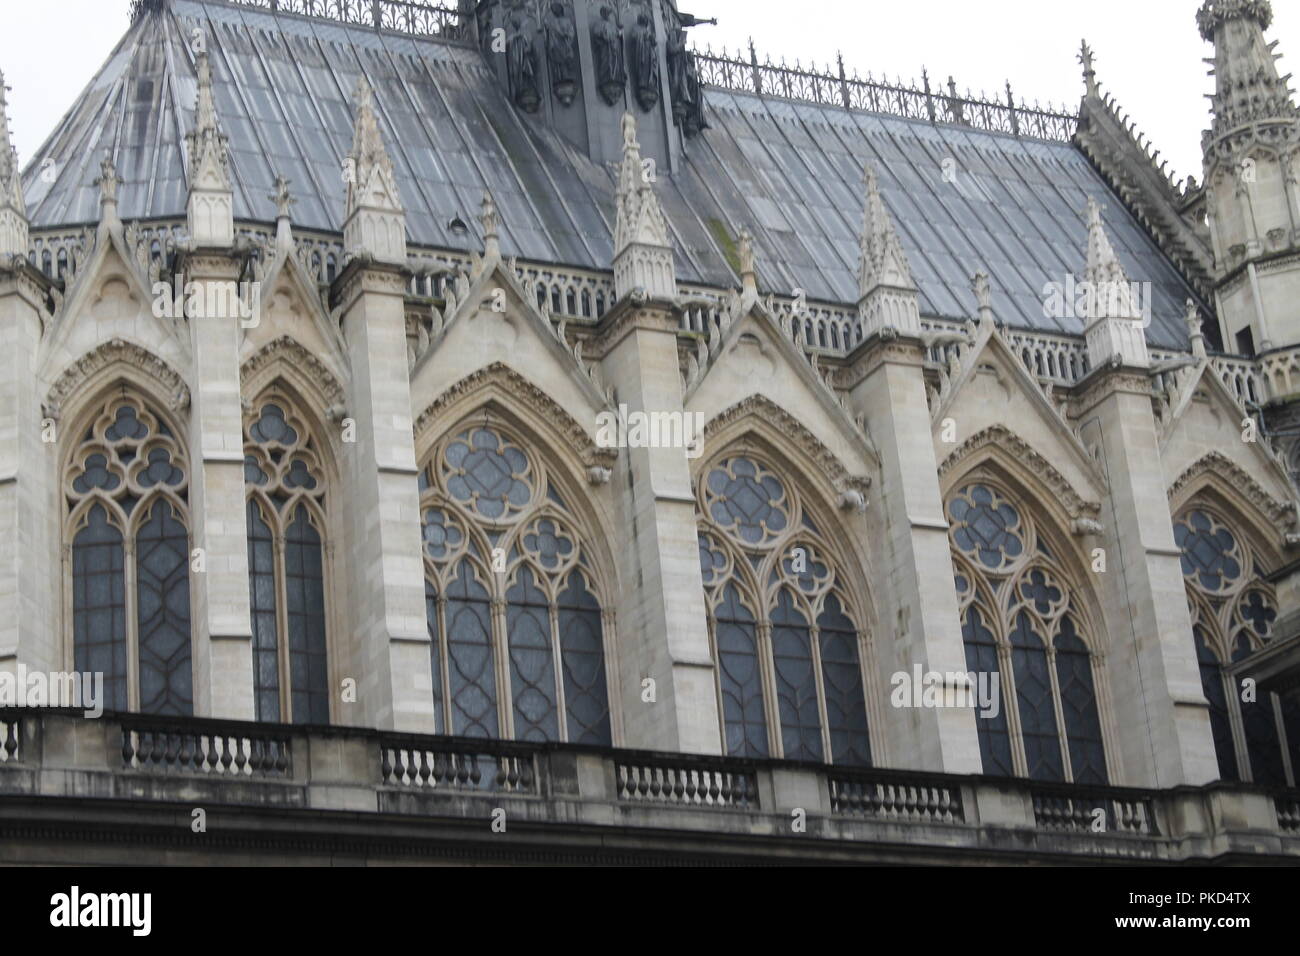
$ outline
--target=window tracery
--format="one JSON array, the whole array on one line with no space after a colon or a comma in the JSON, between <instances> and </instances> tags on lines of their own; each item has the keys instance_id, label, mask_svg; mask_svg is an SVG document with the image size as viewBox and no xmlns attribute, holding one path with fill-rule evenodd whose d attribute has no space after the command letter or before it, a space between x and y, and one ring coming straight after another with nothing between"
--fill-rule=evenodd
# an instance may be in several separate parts
<instances>
[{"instance_id":1,"label":"window tracery","mask_svg":"<svg viewBox=\"0 0 1300 956\"><path fill-rule=\"evenodd\" d=\"M977 675L999 674L1001 701L996 715L977 714L977 731L985 773L1084 783L1107 783L1108 775L1097 691L1100 670L1084 636L1088 633L1077 590L1024 505L992 481L978 480L960 486L947 500L955 578L968 670Z\"/></svg>"},{"instance_id":2,"label":"window tracery","mask_svg":"<svg viewBox=\"0 0 1300 956\"><path fill-rule=\"evenodd\" d=\"M702 472L697 491L699 555L714 653L725 746L727 754L871 766L871 750L862 667L862 645L838 564L799 494L771 466L750 453L719 458Z\"/></svg>"},{"instance_id":3,"label":"window tracery","mask_svg":"<svg viewBox=\"0 0 1300 956\"><path fill-rule=\"evenodd\" d=\"M1221 779L1230 780L1246 779L1268 786L1294 785L1296 764L1300 761L1300 713L1273 694L1265 692L1249 693L1232 678L1231 667L1268 644L1277 615L1276 595L1266 579L1267 569L1264 561L1221 511L1204 502L1193 502L1174 520L1174 538L1181 552L1181 567L1188 592L1193 637L1203 690L1209 705L1211 726ZM1284 751L1289 751L1291 767L1289 779Z\"/></svg>"},{"instance_id":4,"label":"window tracery","mask_svg":"<svg viewBox=\"0 0 1300 956\"><path fill-rule=\"evenodd\" d=\"M426 580L426 599L437 732L456 735L611 745L612 735L604 641L613 619L603 610L597 576L578 522L539 457L505 426L487 419L455 430L436 445L419 478Z\"/></svg>"},{"instance_id":5,"label":"window tracery","mask_svg":"<svg viewBox=\"0 0 1300 956\"><path fill-rule=\"evenodd\" d=\"M317 443L289 396L272 390L253 405L245 417L245 483L251 614L253 635L255 709L258 720L324 724L330 721L325 562L326 520L326 474Z\"/></svg>"},{"instance_id":6,"label":"window tracery","mask_svg":"<svg viewBox=\"0 0 1300 956\"><path fill-rule=\"evenodd\" d=\"M126 388L102 404L71 454L62 480L68 517L65 533L70 544L71 619L74 669L104 674L106 710L188 715L193 713L193 690L188 493L188 464L185 449L166 422L140 397Z\"/></svg>"}]
</instances>

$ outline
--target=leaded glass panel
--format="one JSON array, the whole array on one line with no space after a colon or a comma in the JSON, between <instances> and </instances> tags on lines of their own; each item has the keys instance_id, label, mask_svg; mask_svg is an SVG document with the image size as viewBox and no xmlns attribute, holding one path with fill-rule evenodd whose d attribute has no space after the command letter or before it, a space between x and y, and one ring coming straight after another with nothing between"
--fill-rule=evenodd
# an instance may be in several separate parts
<instances>
[{"instance_id":1,"label":"leaded glass panel","mask_svg":"<svg viewBox=\"0 0 1300 956\"><path fill-rule=\"evenodd\" d=\"M86 526L74 536L72 552L73 576L74 663L78 672L102 673L104 677L104 706L106 710L124 712L128 710L127 647L125 608L125 556L121 532L110 523L104 506L96 504L88 512Z\"/></svg>"},{"instance_id":2,"label":"leaded glass panel","mask_svg":"<svg viewBox=\"0 0 1300 956\"><path fill-rule=\"evenodd\" d=\"M193 715L193 679L190 612L188 532L170 503L159 499L137 534L136 557L140 698L141 712L187 716Z\"/></svg>"}]
</instances>

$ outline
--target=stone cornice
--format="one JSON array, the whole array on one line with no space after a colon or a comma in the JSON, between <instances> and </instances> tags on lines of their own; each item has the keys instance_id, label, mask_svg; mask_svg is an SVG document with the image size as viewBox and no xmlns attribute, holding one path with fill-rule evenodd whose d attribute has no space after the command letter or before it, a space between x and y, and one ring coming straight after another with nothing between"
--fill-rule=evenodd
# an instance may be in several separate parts
<instances>
[{"instance_id":1,"label":"stone cornice","mask_svg":"<svg viewBox=\"0 0 1300 956\"><path fill-rule=\"evenodd\" d=\"M1025 441L1003 426L995 425L980 431L959 446L940 464L939 473L941 479L986 448L998 448L1011 456L1018 465L1026 469L1048 488L1054 497L1065 509L1072 520L1095 519L1101 512L1101 503L1085 499L1062 473Z\"/></svg>"},{"instance_id":2,"label":"stone cornice","mask_svg":"<svg viewBox=\"0 0 1300 956\"><path fill-rule=\"evenodd\" d=\"M1117 392L1124 392L1150 398L1154 395L1149 372L1144 369L1129 368L1121 365L1107 365L1095 368L1073 388L1073 417L1080 417L1105 398Z\"/></svg>"},{"instance_id":3,"label":"stone cornice","mask_svg":"<svg viewBox=\"0 0 1300 956\"><path fill-rule=\"evenodd\" d=\"M611 467L618 457L618 449L599 447L591 434L560 405L543 390L503 363L495 362L463 378L444 391L427 406L415 420L413 431L417 443L425 431L452 409L480 393L498 389L553 426L568 440L568 446L577 452L584 467Z\"/></svg>"},{"instance_id":4,"label":"stone cornice","mask_svg":"<svg viewBox=\"0 0 1300 956\"><path fill-rule=\"evenodd\" d=\"M647 300L638 303L626 298L616 304L599 322L594 335L585 342L585 354L597 360L606 356L628 335L637 330L647 330L675 335L681 328L680 316L672 303L658 300Z\"/></svg>"},{"instance_id":5,"label":"stone cornice","mask_svg":"<svg viewBox=\"0 0 1300 956\"><path fill-rule=\"evenodd\" d=\"M190 392L182 377L160 357L140 346L119 338L113 338L85 354L64 370L49 391L43 406L45 415L57 421L67 400L82 389L93 376L114 364L121 363L131 367L145 377L158 383L169 397L168 406L174 411L182 411L190 406Z\"/></svg>"},{"instance_id":6,"label":"stone cornice","mask_svg":"<svg viewBox=\"0 0 1300 956\"><path fill-rule=\"evenodd\" d=\"M846 366L840 371L838 385L850 391L883 365L892 364L924 368L925 360L925 347L920 339L899 335L876 334L866 339L845 359Z\"/></svg>"},{"instance_id":7,"label":"stone cornice","mask_svg":"<svg viewBox=\"0 0 1300 956\"><path fill-rule=\"evenodd\" d=\"M871 484L870 476L852 474L836 454L828 447L799 420L765 396L755 394L731 406L712 418L705 426L704 434L706 444L730 426L748 417L754 417L770 425L784 437L792 441L818 466L838 493L857 492L865 496Z\"/></svg>"},{"instance_id":8,"label":"stone cornice","mask_svg":"<svg viewBox=\"0 0 1300 956\"><path fill-rule=\"evenodd\" d=\"M1279 501L1243 469L1221 452L1211 451L1187 468L1168 489L1168 497L1171 503L1178 502L1192 489L1199 478L1208 475L1217 476L1227 483L1233 490L1256 508L1281 532L1296 525L1297 520L1296 503Z\"/></svg>"}]
</instances>

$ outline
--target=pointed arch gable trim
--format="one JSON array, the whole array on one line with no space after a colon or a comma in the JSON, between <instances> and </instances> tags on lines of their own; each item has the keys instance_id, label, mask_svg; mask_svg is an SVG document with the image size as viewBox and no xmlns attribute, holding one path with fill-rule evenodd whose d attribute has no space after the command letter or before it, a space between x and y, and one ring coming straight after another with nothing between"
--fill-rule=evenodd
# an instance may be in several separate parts
<instances>
[{"instance_id":1,"label":"pointed arch gable trim","mask_svg":"<svg viewBox=\"0 0 1300 956\"><path fill-rule=\"evenodd\" d=\"M58 421L68 400L89 390L93 381L104 376L105 371L119 365L123 366L139 380L152 384L160 399L174 412L184 411L190 404L190 391L183 377L167 362L146 348L122 338L113 338L88 352L65 369L50 388L43 406L45 416Z\"/></svg>"},{"instance_id":2,"label":"pointed arch gable trim","mask_svg":"<svg viewBox=\"0 0 1300 956\"><path fill-rule=\"evenodd\" d=\"M1195 493L1208 485L1214 485L1230 499L1243 500L1253 506L1272 526L1285 534L1287 530L1295 528L1299 518L1295 501L1283 502L1274 497L1242 468L1221 452L1211 451L1187 468L1169 488L1168 496L1173 512L1191 500Z\"/></svg>"},{"instance_id":3,"label":"pointed arch gable trim","mask_svg":"<svg viewBox=\"0 0 1300 956\"><path fill-rule=\"evenodd\" d=\"M265 344L241 364L241 376L246 390L256 397L269 387L280 372L289 369L300 390L314 391L321 401L322 411L346 408L347 391L328 366L313 353L291 336L284 335Z\"/></svg>"},{"instance_id":4,"label":"pointed arch gable trim","mask_svg":"<svg viewBox=\"0 0 1300 956\"><path fill-rule=\"evenodd\" d=\"M512 407L529 410L568 440L569 446L577 452L585 467L609 469L618 458L618 449L599 446L587 429L545 391L502 362L494 362L455 383L432 401L416 419L413 430L418 445L425 434L444 421L447 415L481 394L499 392L510 398Z\"/></svg>"},{"instance_id":5,"label":"pointed arch gable trim","mask_svg":"<svg viewBox=\"0 0 1300 956\"><path fill-rule=\"evenodd\" d=\"M754 419L783 436L794 441L796 446L821 472L840 495L855 492L865 498L872 482L870 475L856 475L850 472L841 459L798 419L764 395L754 394L729 407L712 418L705 426L704 439L707 447L733 430L738 423Z\"/></svg>"},{"instance_id":6,"label":"pointed arch gable trim","mask_svg":"<svg viewBox=\"0 0 1300 956\"><path fill-rule=\"evenodd\" d=\"M1023 439L1002 425L995 425L978 432L952 452L940 465L939 474L941 479L958 470L959 466L976 464L982 452L1000 452L1010 457L1016 465L1026 469L1051 492L1052 497L1062 505L1077 529L1080 522L1095 522L1102 511L1100 502L1085 498L1060 471Z\"/></svg>"}]
</instances>

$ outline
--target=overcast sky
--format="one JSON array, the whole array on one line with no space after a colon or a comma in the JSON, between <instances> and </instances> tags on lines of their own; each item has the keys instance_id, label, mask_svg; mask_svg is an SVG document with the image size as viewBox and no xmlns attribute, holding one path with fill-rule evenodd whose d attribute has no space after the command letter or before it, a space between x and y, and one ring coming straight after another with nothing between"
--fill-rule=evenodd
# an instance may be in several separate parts
<instances>
[{"instance_id":1,"label":"overcast sky","mask_svg":"<svg viewBox=\"0 0 1300 956\"><path fill-rule=\"evenodd\" d=\"M831 64L839 50L849 70L919 81L923 65L937 87L953 74L960 88L1000 95L1008 78L1019 98L1076 107L1083 91L1077 53L1083 36L1093 45L1099 79L1168 160L1177 177L1201 173L1200 132L1207 124L1206 94L1214 88L1201 58L1212 55L1212 47L1199 38L1194 17L1201 0L910 0L906 3L860 0L680 0L680 8L701 18L718 17L719 25L694 28L695 44L746 48L751 36L761 57ZM4 29L0 31L0 67L10 88L10 117L20 158L26 163L88 83L128 26L129 0L45 0L37 4L3 0ZM1274 0L1275 22L1268 36L1281 41L1282 72L1300 71L1300 1Z\"/></svg>"}]
</instances>

